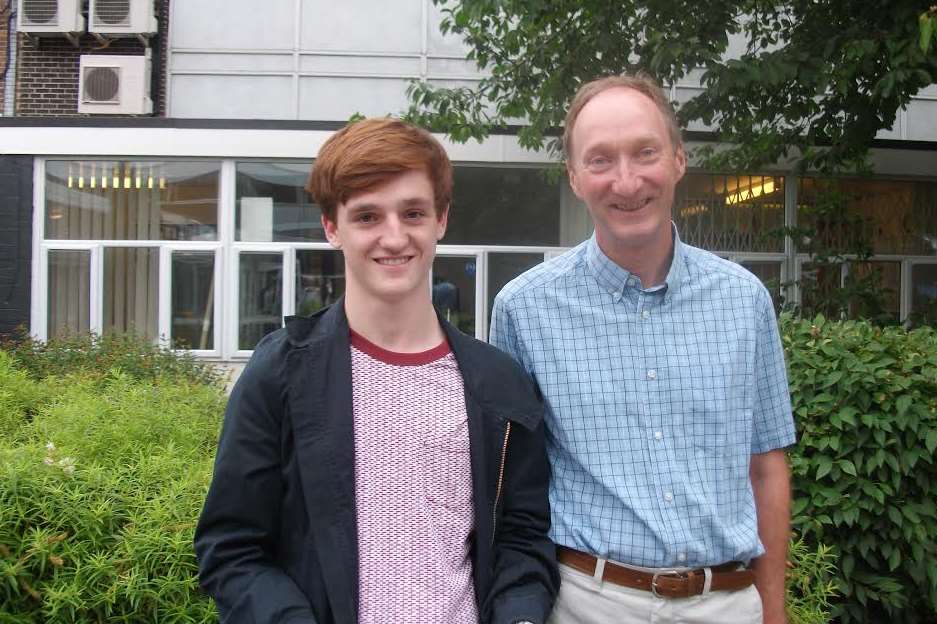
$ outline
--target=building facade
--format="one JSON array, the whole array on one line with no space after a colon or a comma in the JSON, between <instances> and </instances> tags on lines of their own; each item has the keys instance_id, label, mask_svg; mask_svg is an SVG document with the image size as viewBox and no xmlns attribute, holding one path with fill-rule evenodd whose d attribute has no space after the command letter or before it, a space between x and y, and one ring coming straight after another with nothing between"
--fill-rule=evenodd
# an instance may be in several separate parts
<instances>
[{"instance_id":1,"label":"building facade","mask_svg":"<svg viewBox=\"0 0 937 624\"><path fill-rule=\"evenodd\" d=\"M276 0L261 7L245 0L204 0L192 3L142 0L155 19L155 29L146 35L99 33L92 0L85 15L87 32L56 36L14 31L21 20L10 21L13 55L13 112L0 119L0 293L0 332L22 324L41 339L65 331L134 331L208 357L234 362L247 357L261 336L279 326L284 315L313 312L343 293L342 257L325 242L317 209L302 189L320 145L353 114L386 115L406 110L406 86L414 79L449 85L471 84L480 77L459 40L439 33L440 10L429 0L372 1ZM781 296L781 285L817 268L779 229L811 223L821 188L833 186L846 192L864 226L826 232L833 238L861 237L873 246L871 259L845 264L825 281L839 284L848 273L875 273L896 321L927 313L937 299L937 86L919 94L873 151L876 177L830 181L800 176L783 167L743 175L711 174L692 168L678 189L673 215L683 239L745 265ZM434 266L433 291L437 305L465 331L486 338L491 304L497 291L515 275L590 236L590 219L547 154L521 150L514 136L504 133L479 144L445 144L456 166L452 214ZM108 96L133 81L151 103L143 112L119 112ZM108 54L119 60L119 80L91 89L84 73L108 67ZM688 99L700 87L691 80L671 87L674 100ZM686 133L690 149L709 135L699 126ZM143 58L143 70L123 58Z\"/></svg>"}]
</instances>

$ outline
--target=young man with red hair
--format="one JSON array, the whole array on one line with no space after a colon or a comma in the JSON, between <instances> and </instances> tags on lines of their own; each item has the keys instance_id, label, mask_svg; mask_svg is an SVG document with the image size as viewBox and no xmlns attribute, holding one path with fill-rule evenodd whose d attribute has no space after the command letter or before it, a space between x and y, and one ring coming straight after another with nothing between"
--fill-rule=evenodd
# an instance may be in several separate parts
<instances>
[{"instance_id":1,"label":"young man with red hair","mask_svg":"<svg viewBox=\"0 0 937 624\"><path fill-rule=\"evenodd\" d=\"M223 622L312 624L399 622L451 624L545 622L558 586L553 547L549 540L548 473L540 403L530 381L508 356L461 333L436 315L431 302L430 275L437 241L445 234L452 183L452 167L441 145L429 133L394 119L371 119L352 124L332 136L321 149L308 188L320 207L327 240L345 255L346 292L343 300L311 317L287 319L286 327L263 338L231 394L219 445L213 480L195 538L202 584L215 599Z\"/></svg>"}]
</instances>

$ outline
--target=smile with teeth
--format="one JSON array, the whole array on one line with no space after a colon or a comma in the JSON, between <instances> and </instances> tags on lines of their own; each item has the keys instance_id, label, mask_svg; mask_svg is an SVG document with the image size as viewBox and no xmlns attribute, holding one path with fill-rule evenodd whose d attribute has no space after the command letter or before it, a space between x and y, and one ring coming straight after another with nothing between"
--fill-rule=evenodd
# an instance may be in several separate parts
<instances>
[{"instance_id":1,"label":"smile with teeth","mask_svg":"<svg viewBox=\"0 0 937 624\"><path fill-rule=\"evenodd\" d=\"M653 198L649 197L635 201L610 203L610 207L613 209L626 212L633 212L639 210L651 202Z\"/></svg>"},{"instance_id":2,"label":"smile with teeth","mask_svg":"<svg viewBox=\"0 0 937 624\"><path fill-rule=\"evenodd\" d=\"M381 265L390 266L396 266L406 264L411 258L411 256L402 256L400 257L392 257L378 258L374 260Z\"/></svg>"}]
</instances>

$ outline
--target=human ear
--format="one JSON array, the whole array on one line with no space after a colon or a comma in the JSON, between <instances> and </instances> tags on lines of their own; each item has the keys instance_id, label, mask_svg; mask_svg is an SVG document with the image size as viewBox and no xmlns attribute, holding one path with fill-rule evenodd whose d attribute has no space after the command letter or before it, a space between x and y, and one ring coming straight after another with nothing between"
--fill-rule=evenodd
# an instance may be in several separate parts
<instances>
[{"instance_id":1,"label":"human ear","mask_svg":"<svg viewBox=\"0 0 937 624\"><path fill-rule=\"evenodd\" d=\"M320 218L327 241L335 248L340 250L341 246L341 241L338 232L338 227L336 223L328 219L324 213Z\"/></svg>"}]
</instances>

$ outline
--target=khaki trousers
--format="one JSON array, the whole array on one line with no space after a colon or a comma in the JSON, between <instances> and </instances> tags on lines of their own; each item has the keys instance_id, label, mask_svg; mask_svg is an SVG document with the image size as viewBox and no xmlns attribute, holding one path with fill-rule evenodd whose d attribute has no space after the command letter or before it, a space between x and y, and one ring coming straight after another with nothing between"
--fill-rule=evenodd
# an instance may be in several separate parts
<instances>
[{"instance_id":1,"label":"khaki trousers","mask_svg":"<svg viewBox=\"0 0 937 624\"><path fill-rule=\"evenodd\" d=\"M560 564L560 570L562 583L555 607L547 624L762 624L763 620L761 599L754 586L734 592L719 591L683 599L659 598L648 592L599 581L570 567Z\"/></svg>"}]
</instances>

